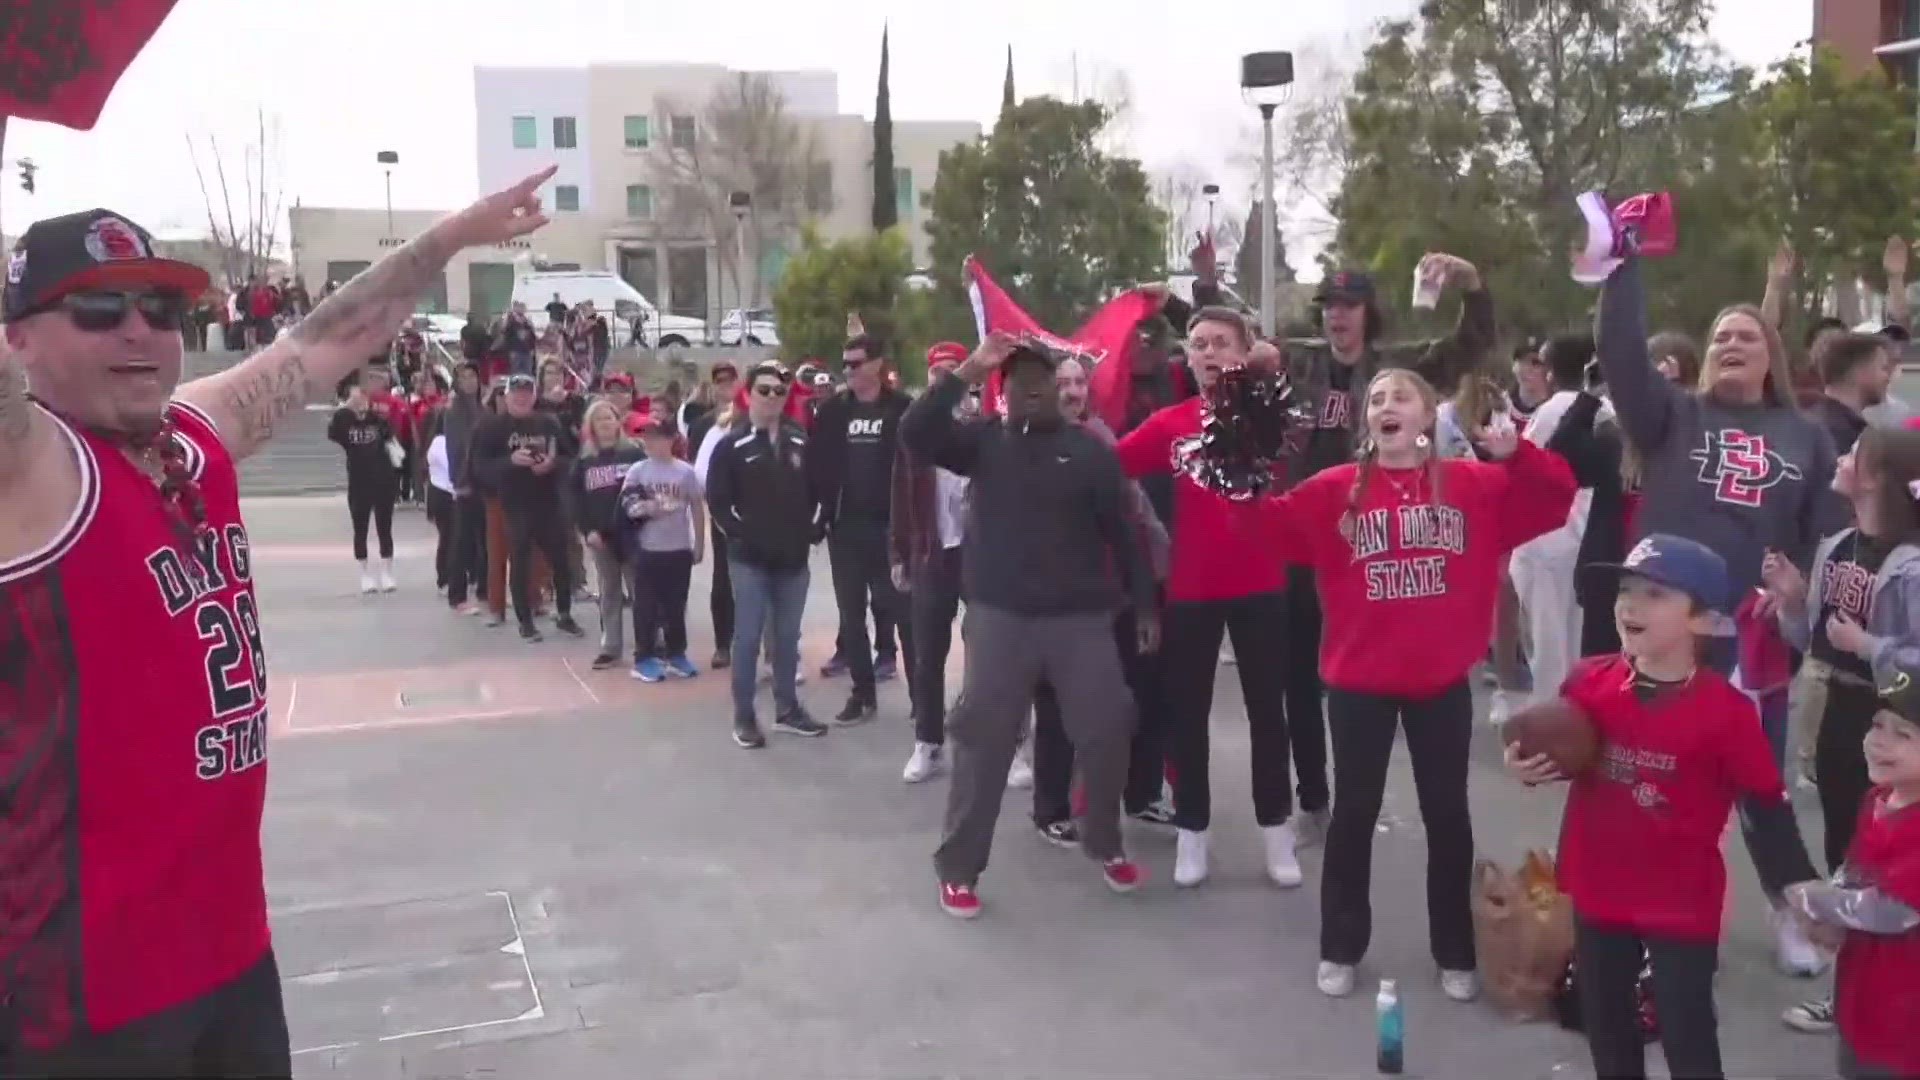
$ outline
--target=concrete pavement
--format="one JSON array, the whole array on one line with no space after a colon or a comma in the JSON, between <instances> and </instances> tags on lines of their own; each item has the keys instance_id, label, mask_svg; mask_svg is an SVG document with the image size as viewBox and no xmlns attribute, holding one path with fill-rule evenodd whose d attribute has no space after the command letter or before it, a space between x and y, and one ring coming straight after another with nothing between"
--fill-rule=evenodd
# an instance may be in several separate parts
<instances>
[{"instance_id":1,"label":"concrete pavement","mask_svg":"<svg viewBox=\"0 0 1920 1080\"><path fill-rule=\"evenodd\" d=\"M1284 893L1265 883L1251 815L1242 707L1232 667L1223 667L1215 714L1215 877L1198 891L1171 887L1171 837L1132 829L1128 841L1153 878L1139 895L1110 895L1087 859L1042 843L1027 824L1027 793L1010 791L977 923L958 924L939 913L930 861L944 801L944 780L909 787L898 776L911 743L903 689L886 685L878 722L811 741L772 735L769 749L749 754L731 745L723 677L649 686L587 667L593 643L553 638L537 646L450 614L431 590L430 530L417 512L400 513L400 592L359 597L341 498L251 499L248 505L276 701L266 846L274 925L301 1078L513 1077L837 1080L1072 1078L1178 1080L1373 1076L1372 986L1380 976L1400 979L1408 1013L1408 1075L1423 1077L1574 1077L1588 1075L1583 1045L1549 1025L1519 1025L1439 996L1425 942L1423 840L1404 759L1397 762L1374 854L1375 941L1354 998L1331 1002L1315 990L1318 851L1307 852L1308 887ZM1728 864L1741 895L1720 981L1723 1039L1732 1076L1831 1076L1830 1040L1786 1032L1776 1014L1815 987L1773 975L1751 873L1736 838ZM1481 849L1506 862L1555 835L1557 795L1523 790L1499 774L1494 739L1475 746L1474 802ZM834 612L822 557L809 604L804 659L815 668L831 649ZM696 661L710 653L704 566L691 610ZM801 694L818 714L838 708L846 685L811 677Z\"/></svg>"}]
</instances>

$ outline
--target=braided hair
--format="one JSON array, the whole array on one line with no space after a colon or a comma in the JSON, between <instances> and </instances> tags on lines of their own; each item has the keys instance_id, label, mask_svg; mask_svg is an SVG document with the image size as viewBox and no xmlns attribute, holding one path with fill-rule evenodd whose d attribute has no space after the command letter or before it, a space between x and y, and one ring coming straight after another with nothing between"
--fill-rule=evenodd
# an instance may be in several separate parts
<instances>
[{"instance_id":1,"label":"braided hair","mask_svg":"<svg viewBox=\"0 0 1920 1080\"><path fill-rule=\"evenodd\" d=\"M1428 500L1435 505L1442 504L1441 479L1441 459L1436 450L1436 429L1439 395L1426 379L1411 369L1389 368L1373 376L1361 400L1361 407L1365 408L1376 387L1391 380L1402 380L1417 393L1428 413L1428 424L1422 435L1426 441L1423 477ZM1362 442L1356 454L1357 465L1345 508L1339 523L1340 534L1351 541L1368 485L1377 466L1378 446L1370 433Z\"/></svg>"}]
</instances>

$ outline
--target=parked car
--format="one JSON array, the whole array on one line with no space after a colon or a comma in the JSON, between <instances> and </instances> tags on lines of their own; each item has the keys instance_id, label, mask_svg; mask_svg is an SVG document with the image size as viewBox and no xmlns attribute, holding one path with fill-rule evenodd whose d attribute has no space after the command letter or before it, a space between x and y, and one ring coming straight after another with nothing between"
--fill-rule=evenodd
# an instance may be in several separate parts
<instances>
[{"instance_id":1,"label":"parked car","mask_svg":"<svg viewBox=\"0 0 1920 1080\"><path fill-rule=\"evenodd\" d=\"M718 345L737 346L743 343L743 323L745 328L744 343L750 345L778 346L780 342L773 310L768 308L757 308L748 310L734 309L727 312L720 324L718 335Z\"/></svg>"},{"instance_id":2,"label":"parked car","mask_svg":"<svg viewBox=\"0 0 1920 1080\"><path fill-rule=\"evenodd\" d=\"M635 319L639 316L644 327L642 344L649 348L684 348L709 341L708 326L704 319L661 313L654 303L612 271L535 271L522 274L516 281L511 299L524 303L535 331L544 333L548 320L545 307L557 293L563 303L571 307L591 299L599 313L609 318L615 348L632 343Z\"/></svg>"}]
</instances>

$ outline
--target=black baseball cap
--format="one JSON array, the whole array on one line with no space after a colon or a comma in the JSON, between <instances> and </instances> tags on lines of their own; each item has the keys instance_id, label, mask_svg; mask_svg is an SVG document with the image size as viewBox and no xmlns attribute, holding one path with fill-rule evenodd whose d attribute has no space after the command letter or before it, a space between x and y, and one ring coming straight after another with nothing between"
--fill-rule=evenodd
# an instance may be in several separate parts
<instances>
[{"instance_id":1,"label":"black baseball cap","mask_svg":"<svg viewBox=\"0 0 1920 1080\"><path fill-rule=\"evenodd\" d=\"M102 208L37 221L20 236L9 257L2 315L5 321L11 322L43 310L66 294L91 289L178 288L189 299L196 298L210 286L210 274L192 263L155 256L151 234L124 217Z\"/></svg>"},{"instance_id":2,"label":"black baseball cap","mask_svg":"<svg viewBox=\"0 0 1920 1080\"><path fill-rule=\"evenodd\" d=\"M1314 297L1315 304L1338 303L1350 303L1371 304L1375 299L1375 286L1371 276L1363 272L1342 270L1324 278Z\"/></svg>"}]
</instances>

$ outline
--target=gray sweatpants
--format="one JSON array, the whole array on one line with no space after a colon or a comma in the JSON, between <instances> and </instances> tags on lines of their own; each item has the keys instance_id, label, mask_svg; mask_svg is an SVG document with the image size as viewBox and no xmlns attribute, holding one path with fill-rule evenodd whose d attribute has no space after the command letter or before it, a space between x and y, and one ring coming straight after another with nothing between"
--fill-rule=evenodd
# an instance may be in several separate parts
<instances>
[{"instance_id":1,"label":"gray sweatpants","mask_svg":"<svg viewBox=\"0 0 1920 1080\"><path fill-rule=\"evenodd\" d=\"M994 829L1005 794L1007 776L1037 687L1044 678L1057 693L1065 732L1074 749L1087 805L1081 824L1082 848L1089 857L1101 862L1123 855L1119 818L1136 707L1120 666L1111 611L1031 618L969 602L962 623L965 658L964 690L946 718L952 770L943 839L933 858L940 882L973 885L987 866Z\"/></svg>"},{"instance_id":2,"label":"gray sweatpants","mask_svg":"<svg viewBox=\"0 0 1920 1080\"><path fill-rule=\"evenodd\" d=\"M624 647L624 617L627 601L627 570L621 551L617 545L605 545L587 549L592 556L599 595L598 607L600 615L600 653L619 657Z\"/></svg>"}]
</instances>

